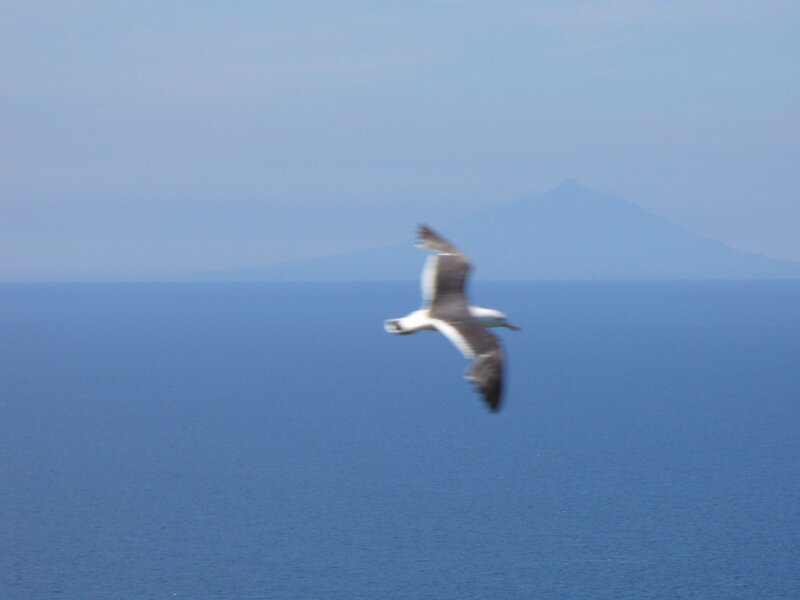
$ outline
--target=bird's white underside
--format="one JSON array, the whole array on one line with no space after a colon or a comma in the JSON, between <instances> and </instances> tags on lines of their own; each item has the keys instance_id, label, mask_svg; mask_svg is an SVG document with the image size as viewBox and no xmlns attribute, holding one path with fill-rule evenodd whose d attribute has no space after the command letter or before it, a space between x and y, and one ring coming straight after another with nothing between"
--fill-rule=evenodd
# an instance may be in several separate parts
<instances>
[{"instance_id":1,"label":"bird's white underside","mask_svg":"<svg viewBox=\"0 0 800 600\"><path fill-rule=\"evenodd\" d=\"M458 330L448 322L438 319L429 319L433 326L456 346L466 358L475 358L476 356L475 352Z\"/></svg>"}]
</instances>

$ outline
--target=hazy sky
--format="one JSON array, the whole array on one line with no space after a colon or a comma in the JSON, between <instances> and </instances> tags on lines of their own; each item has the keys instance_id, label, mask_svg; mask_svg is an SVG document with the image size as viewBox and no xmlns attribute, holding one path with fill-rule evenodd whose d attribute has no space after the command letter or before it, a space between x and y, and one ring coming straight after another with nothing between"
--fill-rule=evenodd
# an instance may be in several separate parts
<instances>
[{"instance_id":1,"label":"hazy sky","mask_svg":"<svg viewBox=\"0 0 800 600\"><path fill-rule=\"evenodd\" d=\"M568 176L588 187L617 193L700 234L720 239L737 248L800 261L800 4L796 0L582 1L491 2L487 1L158 1L4 0L0 4L0 279L51 279L161 275L196 269L250 266L401 241L421 219L440 227L476 209L549 189Z\"/></svg>"}]
</instances>

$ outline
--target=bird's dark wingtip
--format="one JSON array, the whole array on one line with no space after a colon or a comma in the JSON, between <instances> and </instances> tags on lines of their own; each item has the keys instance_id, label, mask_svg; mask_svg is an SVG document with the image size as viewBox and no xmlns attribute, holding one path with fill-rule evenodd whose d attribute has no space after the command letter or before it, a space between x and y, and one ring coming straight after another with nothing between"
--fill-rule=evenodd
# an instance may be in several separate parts
<instances>
[{"instance_id":1,"label":"bird's dark wingtip","mask_svg":"<svg viewBox=\"0 0 800 600\"><path fill-rule=\"evenodd\" d=\"M424 224L419 224L417 231L417 241L415 245L418 247L442 253L455 254L460 254L460 251L438 233L430 227Z\"/></svg>"},{"instance_id":2,"label":"bird's dark wingtip","mask_svg":"<svg viewBox=\"0 0 800 600\"><path fill-rule=\"evenodd\" d=\"M475 387L490 412L495 413L500 412L503 389L503 371L502 356L499 350L485 354L479 357L469 370L466 376Z\"/></svg>"},{"instance_id":3,"label":"bird's dark wingtip","mask_svg":"<svg viewBox=\"0 0 800 600\"><path fill-rule=\"evenodd\" d=\"M479 390L483 395L483 399L490 413L496 413L500 412L501 406L501 387L490 390Z\"/></svg>"},{"instance_id":4,"label":"bird's dark wingtip","mask_svg":"<svg viewBox=\"0 0 800 600\"><path fill-rule=\"evenodd\" d=\"M489 413L494 414L496 414L500 412L501 406L499 402L493 404L489 404L487 400L487 406Z\"/></svg>"},{"instance_id":5,"label":"bird's dark wingtip","mask_svg":"<svg viewBox=\"0 0 800 600\"><path fill-rule=\"evenodd\" d=\"M432 230L426 225L421 223L417 225L416 238L415 246L421 248L425 248L425 242L432 232Z\"/></svg>"}]
</instances>

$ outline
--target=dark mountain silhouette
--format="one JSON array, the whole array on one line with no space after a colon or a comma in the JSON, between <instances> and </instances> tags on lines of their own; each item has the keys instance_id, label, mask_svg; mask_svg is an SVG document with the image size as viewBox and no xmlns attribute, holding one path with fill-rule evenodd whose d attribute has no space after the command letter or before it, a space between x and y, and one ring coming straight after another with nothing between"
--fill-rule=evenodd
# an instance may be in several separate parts
<instances>
[{"instance_id":1,"label":"dark mountain silhouette","mask_svg":"<svg viewBox=\"0 0 800 600\"><path fill-rule=\"evenodd\" d=\"M800 278L800 263L776 260L738 251L720 242L696 235L621 198L589 190L569 178L548 192L512 203L489 208L439 230L471 257L476 266L475 278L499 280L576 279L653 279ZM199 273L193 278L211 280L342 281L404 280L418 278L425 253L412 247L412 231L408 243L306 260L281 263L259 268Z\"/></svg>"}]
</instances>

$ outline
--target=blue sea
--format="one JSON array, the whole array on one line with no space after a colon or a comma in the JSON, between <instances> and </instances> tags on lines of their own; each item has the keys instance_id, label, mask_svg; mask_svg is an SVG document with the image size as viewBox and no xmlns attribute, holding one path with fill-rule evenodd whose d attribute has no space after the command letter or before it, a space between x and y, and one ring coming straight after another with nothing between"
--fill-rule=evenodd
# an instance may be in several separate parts
<instances>
[{"instance_id":1,"label":"blue sea","mask_svg":"<svg viewBox=\"0 0 800 600\"><path fill-rule=\"evenodd\" d=\"M442 336L432 332L396 337L383 332L382 321L418 307L417 284L8 284L0 286L0 597L4 600L64 600L512 599L771 599L800 599L800 282L473 283L474 302L504 310L523 331L500 330L509 357L506 403L500 414L489 414L461 374L467 364Z\"/></svg>"}]
</instances>

